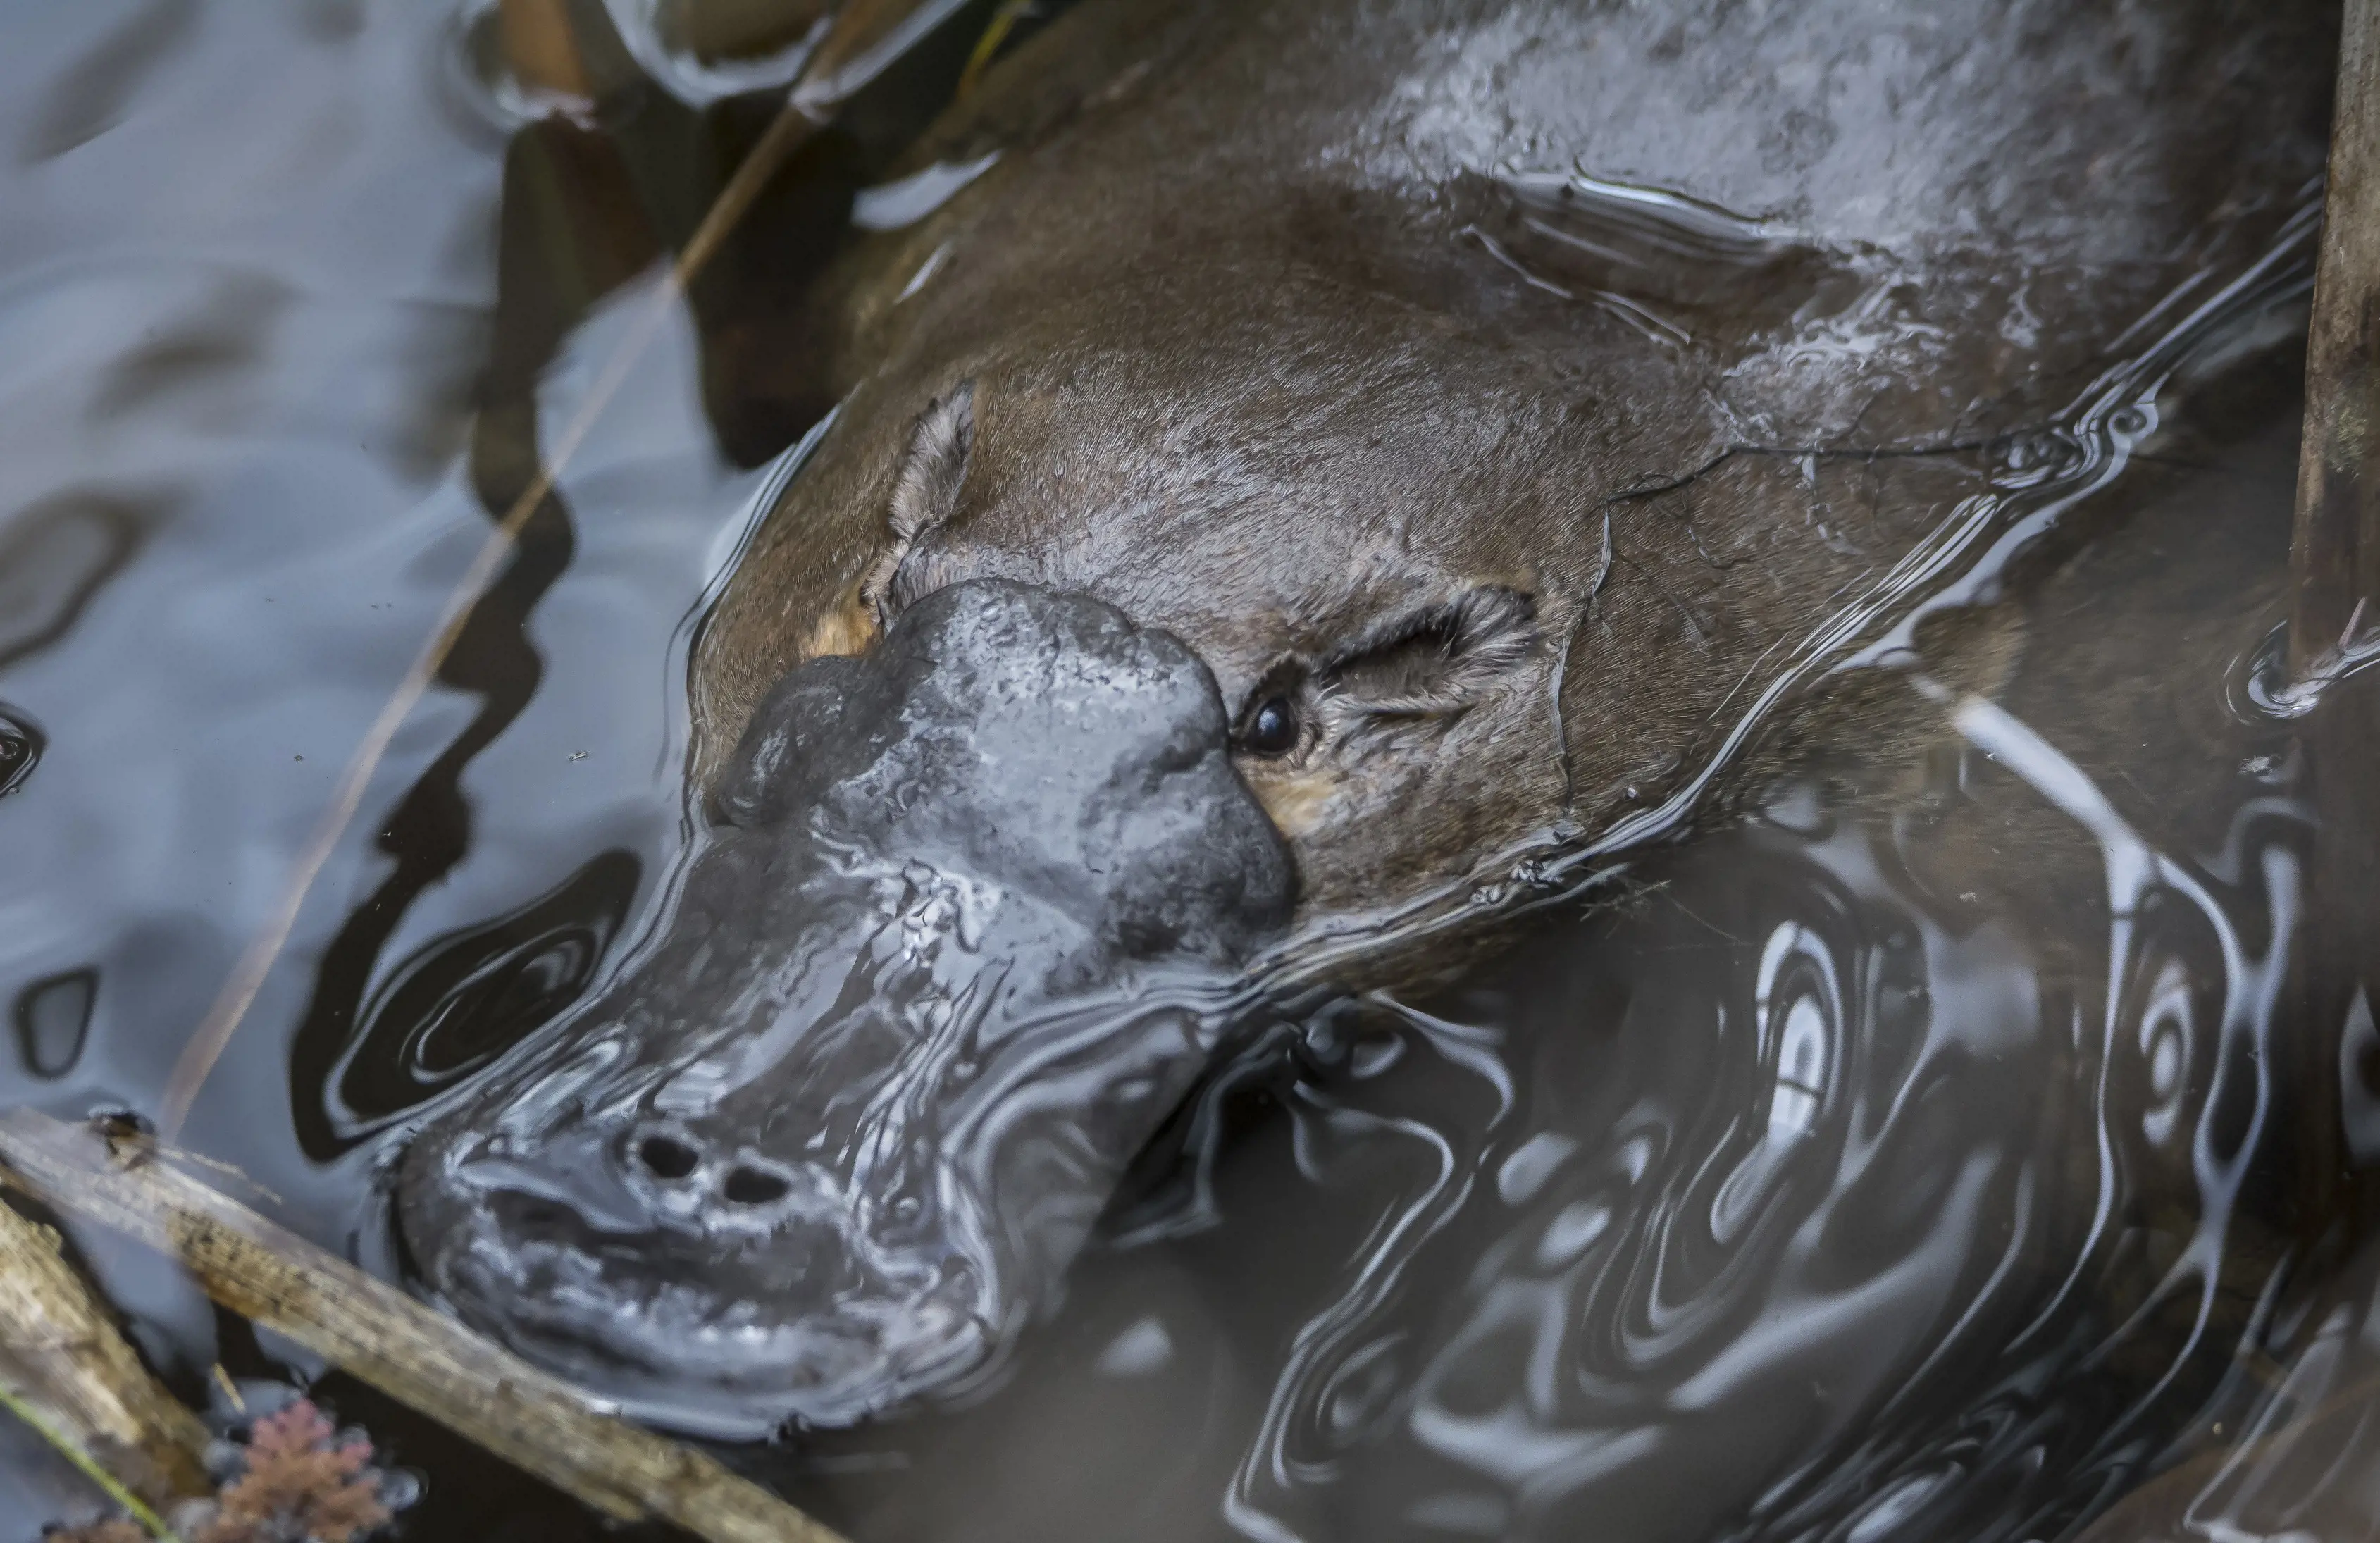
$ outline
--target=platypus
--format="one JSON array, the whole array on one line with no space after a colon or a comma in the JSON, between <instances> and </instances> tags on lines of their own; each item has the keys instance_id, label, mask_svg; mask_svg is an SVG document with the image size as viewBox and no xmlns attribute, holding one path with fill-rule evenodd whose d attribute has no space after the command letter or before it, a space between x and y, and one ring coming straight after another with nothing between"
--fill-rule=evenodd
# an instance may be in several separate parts
<instances>
[{"instance_id":1,"label":"platypus","mask_svg":"<svg viewBox=\"0 0 2380 1543\"><path fill-rule=\"evenodd\" d=\"M1123 1171L1231 1037L1303 990L1421 967L1439 917L1494 918L1499 897L1677 829L1787 752L1924 734L1923 697L1778 691L1851 655L1949 692L1988 689L2021 640L1989 619L2007 556L2155 430L2153 404L2302 249L2323 151L2335 16L2323 5L2204 0L1815 0L1800 6L1583 0L1082 0L942 115L808 296L800 370L837 405L702 629L693 666L698 840L659 928L615 979L419 1134L399 1176L401 1225L428 1289L468 1320L650 1417L717 1435L845 1422L983 1377L1058 1287Z\"/></svg>"}]
</instances>

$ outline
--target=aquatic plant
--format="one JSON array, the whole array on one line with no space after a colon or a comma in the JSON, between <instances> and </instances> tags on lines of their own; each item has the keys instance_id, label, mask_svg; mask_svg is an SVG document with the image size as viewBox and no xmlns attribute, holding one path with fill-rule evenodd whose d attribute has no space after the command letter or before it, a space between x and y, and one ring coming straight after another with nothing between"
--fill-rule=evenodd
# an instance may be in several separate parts
<instances>
[{"instance_id":1,"label":"aquatic plant","mask_svg":"<svg viewBox=\"0 0 2380 1543\"><path fill-rule=\"evenodd\" d=\"M196 1533L191 1543L348 1543L390 1520L390 1510L382 1499L382 1473L370 1465L373 1446L358 1432L341 1436L313 1403L302 1398L254 1421L245 1450L244 1470L221 1488L216 1516Z\"/></svg>"},{"instance_id":2,"label":"aquatic plant","mask_svg":"<svg viewBox=\"0 0 2380 1543\"><path fill-rule=\"evenodd\" d=\"M181 1513L179 1537L189 1543L355 1543L392 1519L384 1475L370 1464L375 1449L359 1432L340 1433L311 1401L300 1398L252 1422L246 1442L235 1449L219 1479L217 1495ZM46 1533L45 1543L147 1543L144 1528L120 1515Z\"/></svg>"}]
</instances>

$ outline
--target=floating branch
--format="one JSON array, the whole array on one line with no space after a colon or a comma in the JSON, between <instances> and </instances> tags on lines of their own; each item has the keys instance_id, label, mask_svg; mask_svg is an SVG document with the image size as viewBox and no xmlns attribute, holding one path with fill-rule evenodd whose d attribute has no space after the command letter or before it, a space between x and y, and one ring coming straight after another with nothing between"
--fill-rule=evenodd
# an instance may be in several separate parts
<instances>
[{"instance_id":1,"label":"floating branch","mask_svg":"<svg viewBox=\"0 0 2380 1543\"><path fill-rule=\"evenodd\" d=\"M112 1146L93 1133L22 1109L0 1112L0 1178L60 1209L99 1222L173 1257L223 1306L309 1348L345 1370L612 1518L668 1522L717 1543L843 1543L837 1534L698 1452L595 1411L580 1392L183 1172L148 1145Z\"/></svg>"},{"instance_id":2,"label":"floating branch","mask_svg":"<svg viewBox=\"0 0 2380 1543\"><path fill-rule=\"evenodd\" d=\"M2307 354L2305 418L2295 509L2289 658L2294 686L2312 712L2305 735L2307 785L2321 825L2311 873L2311 943L2302 974L2319 1015L2343 1013L2358 992L2380 991L2380 893L2371 868L2380 848L2380 694L2367 667L2380 660L2380 0L2348 0L2344 6L2322 231Z\"/></svg>"},{"instance_id":3,"label":"floating branch","mask_svg":"<svg viewBox=\"0 0 2380 1543\"><path fill-rule=\"evenodd\" d=\"M2290 640L2293 665L2301 672L2325 651L2349 645L2355 628L2368 601L2380 601L2380 485L2375 485L2375 431L2380 426L2380 3L2350 0L2345 8L2307 363L2305 431L2299 477L2293 553L2296 601Z\"/></svg>"},{"instance_id":4,"label":"floating branch","mask_svg":"<svg viewBox=\"0 0 2380 1543\"><path fill-rule=\"evenodd\" d=\"M106 1312L62 1256L56 1234L0 1204L0 1400L78 1465L115 1500L156 1531L156 1513L212 1492L202 1461L210 1435L201 1422L151 1377Z\"/></svg>"}]
</instances>

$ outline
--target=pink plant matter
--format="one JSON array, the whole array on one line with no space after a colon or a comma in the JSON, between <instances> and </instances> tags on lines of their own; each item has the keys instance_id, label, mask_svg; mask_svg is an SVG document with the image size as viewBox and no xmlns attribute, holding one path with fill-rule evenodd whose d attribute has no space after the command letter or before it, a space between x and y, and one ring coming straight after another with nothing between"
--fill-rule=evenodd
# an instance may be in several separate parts
<instances>
[{"instance_id":1,"label":"pink plant matter","mask_svg":"<svg viewBox=\"0 0 2380 1543\"><path fill-rule=\"evenodd\" d=\"M188 1543L353 1543L390 1520L390 1513L381 1497L382 1473L370 1465L373 1446L358 1435L342 1440L328 1418L309 1400L301 1398L252 1423L238 1476L222 1485L204 1522L184 1535ZM120 1515L45 1533L43 1543L150 1543L146 1531Z\"/></svg>"},{"instance_id":2,"label":"pink plant matter","mask_svg":"<svg viewBox=\"0 0 2380 1543\"><path fill-rule=\"evenodd\" d=\"M310 1400L298 1399L279 1412L255 1420L247 1445L245 1473L221 1489L218 1513L191 1543L348 1543L388 1521L389 1513L380 1498L380 1473L369 1465L373 1448L358 1436L341 1442L330 1422Z\"/></svg>"}]
</instances>

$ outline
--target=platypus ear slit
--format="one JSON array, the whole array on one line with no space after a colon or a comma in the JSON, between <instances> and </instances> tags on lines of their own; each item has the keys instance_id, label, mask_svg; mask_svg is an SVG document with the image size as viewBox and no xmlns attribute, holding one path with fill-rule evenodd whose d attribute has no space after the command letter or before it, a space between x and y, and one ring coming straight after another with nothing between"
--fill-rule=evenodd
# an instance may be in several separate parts
<instances>
[{"instance_id":1,"label":"platypus ear slit","mask_svg":"<svg viewBox=\"0 0 2380 1543\"><path fill-rule=\"evenodd\" d=\"M890 626L894 577L917 542L948 520L956 508L972 449L974 381L963 381L929 404L916 420L895 480L887 513L889 544L871 565L861 585L861 600L877 616L880 626Z\"/></svg>"},{"instance_id":2,"label":"platypus ear slit","mask_svg":"<svg viewBox=\"0 0 2380 1543\"><path fill-rule=\"evenodd\" d=\"M930 404L916 421L892 497L887 521L895 541L912 542L946 520L955 507L972 448L974 382L965 380Z\"/></svg>"},{"instance_id":3,"label":"platypus ear slit","mask_svg":"<svg viewBox=\"0 0 2380 1543\"><path fill-rule=\"evenodd\" d=\"M1500 673L1524 659L1536 641L1536 601L1533 594L1500 586L1482 586L1470 590L1453 603L1458 616L1458 648L1461 655L1479 667Z\"/></svg>"},{"instance_id":4,"label":"platypus ear slit","mask_svg":"<svg viewBox=\"0 0 2380 1543\"><path fill-rule=\"evenodd\" d=\"M1325 689L1359 711L1380 717L1413 717L1442 714L1464 709L1532 652L1537 641L1536 605L1533 595L1501 586L1479 586L1448 601L1400 616L1373 631L1320 672Z\"/></svg>"}]
</instances>

